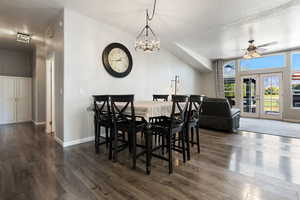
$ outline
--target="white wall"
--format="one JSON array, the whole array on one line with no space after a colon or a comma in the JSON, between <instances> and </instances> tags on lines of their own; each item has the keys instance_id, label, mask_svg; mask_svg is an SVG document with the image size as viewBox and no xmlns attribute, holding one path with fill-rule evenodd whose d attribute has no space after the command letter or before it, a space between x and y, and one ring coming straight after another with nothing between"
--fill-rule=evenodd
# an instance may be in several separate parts
<instances>
[{"instance_id":1,"label":"white wall","mask_svg":"<svg viewBox=\"0 0 300 200\"><path fill-rule=\"evenodd\" d=\"M46 118L46 106L45 108L46 102L46 73L45 52L45 48L44 44L40 44L35 47L33 55L33 121L39 123L44 123Z\"/></svg>"},{"instance_id":2,"label":"white wall","mask_svg":"<svg viewBox=\"0 0 300 200\"><path fill-rule=\"evenodd\" d=\"M216 93L215 74L214 70L211 72L209 72L201 73L201 90L202 94L208 97L214 98L216 97Z\"/></svg>"},{"instance_id":3,"label":"white wall","mask_svg":"<svg viewBox=\"0 0 300 200\"><path fill-rule=\"evenodd\" d=\"M24 51L16 50L4 49L0 49L0 75L7 76L29 77L32 77L32 51Z\"/></svg>"},{"instance_id":4,"label":"white wall","mask_svg":"<svg viewBox=\"0 0 300 200\"><path fill-rule=\"evenodd\" d=\"M65 142L88 137L93 135L91 124L92 119L88 113L87 110L91 102L91 95L96 94L135 94L137 100L150 100L153 93L169 93L170 80L176 75L179 75L182 82L181 93L188 94L201 94L200 87L200 72L180 61L175 57L169 53L163 50L157 53L150 54L144 53L138 53L133 49L134 37L114 27L99 22L75 12L71 10L64 10L64 45L65 43L64 52L65 57L64 66L64 140ZM133 70L127 77L120 79L112 77L107 73L102 65L101 55L104 48L111 42L119 42L127 46L132 54L133 60Z\"/></svg>"},{"instance_id":5,"label":"white wall","mask_svg":"<svg viewBox=\"0 0 300 200\"><path fill-rule=\"evenodd\" d=\"M64 138L63 126L64 127L63 115L64 115L63 111L64 105L63 106L64 101L64 97L63 93L64 87L64 16L63 11L51 24L48 28L45 34L46 42L46 57L54 55L54 71L55 81L54 85L55 103L55 136L62 142Z\"/></svg>"}]
</instances>

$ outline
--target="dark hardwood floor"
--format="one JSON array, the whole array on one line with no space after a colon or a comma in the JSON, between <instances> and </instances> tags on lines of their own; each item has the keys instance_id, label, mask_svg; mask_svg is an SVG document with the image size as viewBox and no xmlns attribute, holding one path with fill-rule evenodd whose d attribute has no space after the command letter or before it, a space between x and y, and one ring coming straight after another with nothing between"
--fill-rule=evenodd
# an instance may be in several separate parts
<instances>
[{"instance_id":1,"label":"dark hardwood floor","mask_svg":"<svg viewBox=\"0 0 300 200\"><path fill-rule=\"evenodd\" d=\"M99 155L94 154L94 146L92 142L63 149L56 143L52 137L44 133L42 129L35 129L31 123L16 125L0 126L0 200L65 200L120 199L134 199L138 200L159 199L175 199L182 200L186 199L215 200L300 200L300 140L244 132L234 135L201 130L201 154L196 153L196 146L193 150L192 160L183 165L180 155L176 156L174 174L169 176L167 164L154 158L151 176L147 176L144 171L144 164L142 160L138 160L138 169L134 172L130 167L127 151L119 155L120 163L114 163L108 161L106 152L102 149Z\"/></svg>"}]
</instances>

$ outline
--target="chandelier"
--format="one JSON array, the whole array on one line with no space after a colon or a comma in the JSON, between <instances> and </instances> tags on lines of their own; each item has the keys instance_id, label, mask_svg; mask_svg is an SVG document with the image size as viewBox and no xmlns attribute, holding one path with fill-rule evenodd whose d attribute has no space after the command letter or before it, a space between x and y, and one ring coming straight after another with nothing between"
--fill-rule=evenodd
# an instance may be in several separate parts
<instances>
[{"instance_id":1,"label":"chandelier","mask_svg":"<svg viewBox=\"0 0 300 200\"><path fill-rule=\"evenodd\" d=\"M149 25L149 22L154 18L156 6L156 0L154 0L154 6L151 17L149 15L148 8L146 11L146 24L142 30L137 37L135 43L135 50L141 50L145 52L152 52L156 50L158 51L160 48L160 42L158 38L152 29Z\"/></svg>"}]
</instances>

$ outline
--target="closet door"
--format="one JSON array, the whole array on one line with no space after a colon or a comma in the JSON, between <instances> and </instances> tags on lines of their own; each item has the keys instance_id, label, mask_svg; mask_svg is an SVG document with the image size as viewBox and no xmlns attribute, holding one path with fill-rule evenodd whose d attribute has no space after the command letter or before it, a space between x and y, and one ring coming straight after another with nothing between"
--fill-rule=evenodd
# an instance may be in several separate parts
<instances>
[{"instance_id":1,"label":"closet door","mask_svg":"<svg viewBox=\"0 0 300 200\"><path fill-rule=\"evenodd\" d=\"M15 123L16 121L16 82L14 77L1 77L0 75L0 124L2 124Z\"/></svg>"},{"instance_id":2,"label":"closet door","mask_svg":"<svg viewBox=\"0 0 300 200\"><path fill-rule=\"evenodd\" d=\"M30 78L17 78L16 81L16 121L19 122L24 122L31 121L32 119L32 91L32 79Z\"/></svg>"}]
</instances>

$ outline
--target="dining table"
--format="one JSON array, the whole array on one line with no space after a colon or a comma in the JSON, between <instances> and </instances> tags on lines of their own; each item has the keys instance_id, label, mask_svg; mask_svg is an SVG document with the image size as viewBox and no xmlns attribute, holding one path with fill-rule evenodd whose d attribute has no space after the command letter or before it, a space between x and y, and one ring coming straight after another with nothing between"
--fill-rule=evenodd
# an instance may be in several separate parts
<instances>
[{"instance_id":1,"label":"dining table","mask_svg":"<svg viewBox=\"0 0 300 200\"><path fill-rule=\"evenodd\" d=\"M170 115L172 108L172 102L168 101L135 101L134 103L135 115L143 117L146 121L150 121L149 120L154 117L165 116L170 116Z\"/></svg>"}]
</instances>

